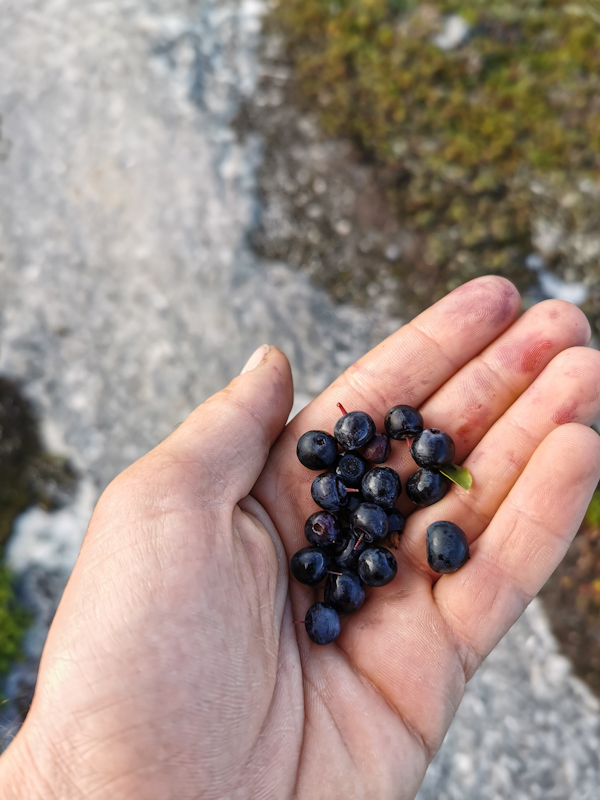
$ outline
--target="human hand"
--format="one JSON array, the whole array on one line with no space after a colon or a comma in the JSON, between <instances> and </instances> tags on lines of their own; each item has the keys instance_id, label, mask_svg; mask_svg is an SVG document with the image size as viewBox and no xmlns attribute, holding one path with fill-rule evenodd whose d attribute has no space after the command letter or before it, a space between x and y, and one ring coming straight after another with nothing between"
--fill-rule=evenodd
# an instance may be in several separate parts
<instances>
[{"instance_id":1,"label":"human hand","mask_svg":"<svg viewBox=\"0 0 600 800\"><path fill-rule=\"evenodd\" d=\"M412 798L442 741L471 676L555 569L576 532L600 474L600 440L587 426L600 414L600 353L586 348L590 327L578 308L555 300L536 305L517 320L521 302L513 286L500 278L486 277L460 287L361 359L283 429L293 400L288 360L275 348L268 349L260 363L201 406L169 438L118 477L100 499L46 644L32 709L20 733L0 761L1 798L186 800L279 798ZM300 434L314 428L331 431L339 413L335 403L370 413L380 429L386 409L401 402L420 407L426 425L440 427L454 437L457 463L465 463L475 478L469 495L454 487L439 504L410 514L396 554L399 568L394 582L369 594L363 607L346 621L334 645L312 645L302 626L293 625L319 597L316 590L288 580L288 558L304 545L303 522L315 510L309 495L313 474L299 464L294 451ZM425 529L436 519L451 519L464 529L471 543L471 559L458 573L441 577L429 570L425 556ZM416 468L405 447L395 446L389 463L404 479ZM403 497L399 505L408 515L411 506Z\"/></svg>"}]
</instances>

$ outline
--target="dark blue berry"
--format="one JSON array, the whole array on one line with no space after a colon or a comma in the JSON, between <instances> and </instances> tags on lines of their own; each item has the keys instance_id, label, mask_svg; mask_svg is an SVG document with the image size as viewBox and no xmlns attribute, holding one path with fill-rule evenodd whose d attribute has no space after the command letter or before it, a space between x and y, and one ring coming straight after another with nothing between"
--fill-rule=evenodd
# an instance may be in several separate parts
<instances>
[{"instance_id":1,"label":"dark blue berry","mask_svg":"<svg viewBox=\"0 0 600 800\"><path fill-rule=\"evenodd\" d=\"M327 546L333 544L340 538L341 530L340 522L334 514L326 511L319 511L311 515L305 523L304 531L307 539L312 545L319 546Z\"/></svg>"},{"instance_id":2,"label":"dark blue berry","mask_svg":"<svg viewBox=\"0 0 600 800\"><path fill-rule=\"evenodd\" d=\"M339 634L341 629L340 619L336 610L329 606L323 603L316 603L308 609L305 618L305 625L306 631L310 639L315 643L321 645L329 644L335 640Z\"/></svg>"},{"instance_id":3,"label":"dark blue berry","mask_svg":"<svg viewBox=\"0 0 600 800\"><path fill-rule=\"evenodd\" d=\"M344 507L338 512L339 518L345 522L349 523L351 518L352 514L360 504L364 502L364 499L361 492L354 492L349 494L348 495L348 500L346 506Z\"/></svg>"},{"instance_id":4,"label":"dark blue berry","mask_svg":"<svg viewBox=\"0 0 600 800\"><path fill-rule=\"evenodd\" d=\"M346 487L341 478L334 473L325 473L316 477L311 486L311 494L314 502L322 508L328 511L336 511L346 505L348 498Z\"/></svg>"},{"instance_id":5,"label":"dark blue berry","mask_svg":"<svg viewBox=\"0 0 600 800\"><path fill-rule=\"evenodd\" d=\"M393 508L385 512L387 513L388 519L388 533L395 533L393 532L402 533L405 526L405 520L403 516L397 508Z\"/></svg>"},{"instance_id":6,"label":"dark blue berry","mask_svg":"<svg viewBox=\"0 0 600 800\"><path fill-rule=\"evenodd\" d=\"M375 434L361 450L362 455L367 461L378 464L385 463L389 458L391 450L391 442L389 437L385 434Z\"/></svg>"},{"instance_id":7,"label":"dark blue berry","mask_svg":"<svg viewBox=\"0 0 600 800\"><path fill-rule=\"evenodd\" d=\"M423 431L423 420L421 415L418 410L407 405L396 405L387 412L384 423L385 428L388 434L392 439L399 440L410 439L415 437Z\"/></svg>"},{"instance_id":8,"label":"dark blue berry","mask_svg":"<svg viewBox=\"0 0 600 800\"><path fill-rule=\"evenodd\" d=\"M401 491L401 486L398 474L391 468L378 466L368 471L363 478L361 486L363 495L366 501L376 504L386 509L393 507Z\"/></svg>"},{"instance_id":9,"label":"dark blue berry","mask_svg":"<svg viewBox=\"0 0 600 800\"><path fill-rule=\"evenodd\" d=\"M364 412L354 411L346 414L339 419L336 424L334 430L334 437L344 450L356 450L366 445L375 433L375 425L371 417Z\"/></svg>"},{"instance_id":10,"label":"dark blue berry","mask_svg":"<svg viewBox=\"0 0 600 800\"><path fill-rule=\"evenodd\" d=\"M333 436L321 431L309 431L301 436L297 445L297 457L304 466L312 470L321 470L330 468L335 464L338 454L338 449L337 444Z\"/></svg>"},{"instance_id":11,"label":"dark blue berry","mask_svg":"<svg viewBox=\"0 0 600 800\"><path fill-rule=\"evenodd\" d=\"M340 574L329 574L327 580L324 597L324 602L334 608L341 613L351 613L359 609L363 604L365 597L365 592L363 584L356 573L346 569L342 569Z\"/></svg>"},{"instance_id":12,"label":"dark blue berry","mask_svg":"<svg viewBox=\"0 0 600 800\"><path fill-rule=\"evenodd\" d=\"M329 548L335 565L346 569L355 570L359 556L368 544L361 535L351 531L348 531L339 543Z\"/></svg>"},{"instance_id":13,"label":"dark blue berry","mask_svg":"<svg viewBox=\"0 0 600 800\"><path fill-rule=\"evenodd\" d=\"M324 579L331 564L331 557L329 553L320 547L305 547L294 554L291 560L290 565L292 575L300 582L307 585L315 585L319 583Z\"/></svg>"},{"instance_id":14,"label":"dark blue berry","mask_svg":"<svg viewBox=\"0 0 600 800\"><path fill-rule=\"evenodd\" d=\"M344 452L338 458L336 469L336 474L340 476L347 487L354 488L359 488L363 477L368 468L365 459L357 453L351 452Z\"/></svg>"},{"instance_id":15,"label":"dark blue berry","mask_svg":"<svg viewBox=\"0 0 600 800\"><path fill-rule=\"evenodd\" d=\"M455 447L452 439L447 433L435 428L426 429L416 437L411 446L411 454L418 466L430 469L438 469L446 464L451 464L455 455Z\"/></svg>"},{"instance_id":16,"label":"dark blue berry","mask_svg":"<svg viewBox=\"0 0 600 800\"><path fill-rule=\"evenodd\" d=\"M426 538L427 552L427 561L432 570L438 573L445 574L453 573L462 567L469 558L469 546L467 538L462 529L452 522L444 521L436 521L427 528Z\"/></svg>"},{"instance_id":17,"label":"dark blue berry","mask_svg":"<svg viewBox=\"0 0 600 800\"><path fill-rule=\"evenodd\" d=\"M384 539L388 532L388 518L385 511L380 507L372 503L362 503L353 513L351 519L351 524L354 531L359 534L364 532L366 541L373 542Z\"/></svg>"},{"instance_id":18,"label":"dark blue berry","mask_svg":"<svg viewBox=\"0 0 600 800\"><path fill-rule=\"evenodd\" d=\"M358 561L358 572L361 579L366 585L377 587L383 586L391 582L397 573L397 561L391 552L385 548L379 546L366 548L361 554Z\"/></svg>"},{"instance_id":19,"label":"dark blue berry","mask_svg":"<svg viewBox=\"0 0 600 800\"><path fill-rule=\"evenodd\" d=\"M443 475L437 471L421 468L407 478L405 487L407 495L411 501L420 507L425 507L434 504L443 498L449 490L451 482Z\"/></svg>"}]
</instances>

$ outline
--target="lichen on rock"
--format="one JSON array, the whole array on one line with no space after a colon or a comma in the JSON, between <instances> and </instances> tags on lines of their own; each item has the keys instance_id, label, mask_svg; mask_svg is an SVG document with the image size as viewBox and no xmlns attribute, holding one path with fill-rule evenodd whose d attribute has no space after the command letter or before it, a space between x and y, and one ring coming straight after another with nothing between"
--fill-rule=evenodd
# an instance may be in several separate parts
<instances>
[{"instance_id":1,"label":"lichen on rock","mask_svg":"<svg viewBox=\"0 0 600 800\"><path fill-rule=\"evenodd\" d=\"M496 3L443 0L424 4L406 0L286 0L277 6L268 25L286 35L286 51L298 80L300 102L307 108L318 109L318 119L326 133L355 141L365 158L388 169L386 192L403 224L423 238L419 270L426 279L428 303L475 275L494 272L508 276L523 290L536 281L525 266L526 256L536 248L535 236L544 222L556 222L562 231L545 263L557 274L569 280L583 280L591 288L584 307L600 333L600 290L595 288L598 264L594 245L600 241L597 207L596 177L600 156L600 125L598 53L600 49L600 24L594 4L568 4L558 0L507 1ZM450 18L459 16L470 28L457 47L443 49L436 45Z\"/></svg>"}]
</instances>

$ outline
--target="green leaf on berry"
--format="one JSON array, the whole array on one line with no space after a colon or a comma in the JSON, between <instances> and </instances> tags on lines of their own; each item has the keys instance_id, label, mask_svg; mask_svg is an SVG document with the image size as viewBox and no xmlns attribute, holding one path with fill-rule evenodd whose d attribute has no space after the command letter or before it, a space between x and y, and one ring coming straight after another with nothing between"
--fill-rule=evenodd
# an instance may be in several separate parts
<instances>
[{"instance_id":1,"label":"green leaf on berry","mask_svg":"<svg viewBox=\"0 0 600 800\"><path fill-rule=\"evenodd\" d=\"M468 469L452 464L448 465L444 465L439 471L450 480L463 489L468 492L472 485L473 481L472 475Z\"/></svg>"}]
</instances>

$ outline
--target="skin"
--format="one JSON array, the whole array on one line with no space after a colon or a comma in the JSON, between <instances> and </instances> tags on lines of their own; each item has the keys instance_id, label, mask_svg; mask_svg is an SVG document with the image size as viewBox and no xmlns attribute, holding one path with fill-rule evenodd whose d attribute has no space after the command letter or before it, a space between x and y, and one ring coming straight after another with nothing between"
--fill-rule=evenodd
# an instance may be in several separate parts
<instances>
[{"instance_id":1,"label":"skin","mask_svg":"<svg viewBox=\"0 0 600 800\"><path fill-rule=\"evenodd\" d=\"M285 356L274 347L258 353L260 364L203 404L169 438L115 479L100 499L46 644L33 705L22 730L0 760L0 797L54 800L285 798L413 798L463 696L465 684L558 565L577 529L600 475L600 440L588 426L600 413L600 353L586 348L590 327L578 308L556 300L539 304L518 318L521 303L514 287L503 279L487 276L460 287L361 359L285 428L292 401L291 373ZM400 402L420 407L426 425L443 428L456 440L456 461L470 468L475 482L468 495L454 486L439 504L410 513L397 553L399 575L386 587L369 591L362 609L344 620L339 640L325 648L312 644L298 621L319 597L318 591L287 579L289 557L304 545L303 523L315 509L310 497L312 474L295 459L296 441L308 429L332 430L339 413L336 403L371 414L380 430L386 410ZM438 519L449 519L464 529L471 543L471 560L457 573L441 577L430 571L425 560L425 529ZM390 462L404 480L415 469L405 444L394 443ZM407 516L412 508L403 495L398 504Z\"/></svg>"}]
</instances>

